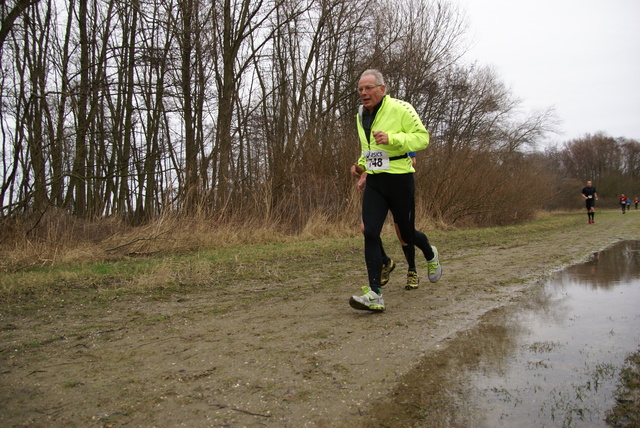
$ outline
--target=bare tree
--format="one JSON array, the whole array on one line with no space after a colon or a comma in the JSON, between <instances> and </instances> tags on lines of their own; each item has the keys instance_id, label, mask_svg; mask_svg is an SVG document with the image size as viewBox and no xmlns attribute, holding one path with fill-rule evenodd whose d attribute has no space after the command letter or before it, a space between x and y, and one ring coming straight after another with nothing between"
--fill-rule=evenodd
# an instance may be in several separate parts
<instances>
[{"instance_id":1,"label":"bare tree","mask_svg":"<svg viewBox=\"0 0 640 428\"><path fill-rule=\"evenodd\" d=\"M46 53L50 41L51 11L49 2L43 13L37 8L30 9L30 13L24 14L24 19L26 35L23 47L26 74L30 91L22 93L29 98L24 99L25 111L24 130L29 152L30 169L33 179L33 187L32 208L36 211L42 211L48 204L48 198L46 186L46 171L44 145L45 116L46 76L47 58Z\"/></svg>"},{"instance_id":2,"label":"bare tree","mask_svg":"<svg viewBox=\"0 0 640 428\"><path fill-rule=\"evenodd\" d=\"M218 97L217 116L215 120L216 150L213 154L214 173L213 177L217 191L215 198L216 211L221 211L229 202L233 190L234 129L234 107L239 97L243 76L273 35L273 29L268 29L267 25L272 17L288 2L281 0L258 1L242 0L226 0L218 5L217 16L214 26L212 47L214 51L213 55L216 61L215 72L215 79ZM292 12L298 14L297 3L293 2Z\"/></svg>"},{"instance_id":3,"label":"bare tree","mask_svg":"<svg viewBox=\"0 0 640 428\"><path fill-rule=\"evenodd\" d=\"M1 9L2 11L2 21L0 27L0 50L1 52L5 41L13 27L14 23L23 12L32 5L36 4L40 0L19 0L11 7L3 1Z\"/></svg>"},{"instance_id":4,"label":"bare tree","mask_svg":"<svg viewBox=\"0 0 640 428\"><path fill-rule=\"evenodd\" d=\"M593 181L597 188L599 197L605 200L609 198L617 198L620 193L633 194L640 194L640 185L637 181L640 142L624 138L614 138L602 132L594 134L587 134L583 137L571 140L565 143L563 149L556 154L559 160L559 167L564 177L574 180L578 183L583 183L587 180Z\"/></svg>"},{"instance_id":5,"label":"bare tree","mask_svg":"<svg viewBox=\"0 0 640 428\"><path fill-rule=\"evenodd\" d=\"M566 148L561 154L563 167L571 177L583 177L582 181L591 180L601 184L604 177L619 174L621 170L622 158L620 148L616 143L615 139L607 136L603 133L598 133L594 135L588 134L582 138L572 140L566 143Z\"/></svg>"},{"instance_id":6,"label":"bare tree","mask_svg":"<svg viewBox=\"0 0 640 428\"><path fill-rule=\"evenodd\" d=\"M376 0L230 0L152 0L102 1L72 0L63 5L49 1L33 3L14 19L8 16L15 7L1 6L8 28L1 55L4 67L0 82L0 119L3 153L0 190L4 214L46 209L51 203L85 218L114 214L133 222L149 221L166 208L187 213L202 209L221 218L267 212L297 228L316 212L330 217L354 206L348 169L359 153L354 121L359 100L354 89L363 69L379 67L387 77L391 94L414 104L433 137L429 151L419 155L419 191L430 195L427 214L460 221L474 216L450 196L460 191L480 193L479 178L493 177L487 189L511 189L525 177L521 152L534 146L553 121L552 111L536 112L523 118L517 114L519 104L490 69L459 63L466 46L464 13L448 4L430 0L400 0L392 5ZM635 161L634 145L626 145L624 165ZM473 209L477 218L499 218L482 212L488 204ZM478 172L478 163L496 171L492 176Z\"/></svg>"},{"instance_id":7,"label":"bare tree","mask_svg":"<svg viewBox=\"0 0 640 428\"><path fill-rule=\"evenodd\" d=\"M71 198L73 193L73 213L80 217L86 217L86 206L87 201L86 184L86 173L88 149L87 144L87 134L89 125L88 108L90 89L89 83L90 64L89 60L90 50L90 41L87 29L88 24L87 11L87 0L78 0L78 7L77 14L78 18L79 38L80 60L79 67L80 81L76 89L77 96L75 100L76 110L76 127L75 150L73 161L73 168L71 172L70 191L67 196L67 206L71 204Z\"/></svg>"},{"instance_id":8,"label":"bare tree","mask_svg":"<svg viewBox=\"0 0 640 428\"><path fill-rule=\"evenodd\" d=\"M318 3L310 2L299 13L283 11L272 24L276 31L273 39L268 63L272 67L263 69L257 66L261 95L263 99L255 134L264 140L265 179L268 183L271 207L287 213L288 218L303 220L312 208L316 209L328 206L319 202L326 198L336 201L338 195L344 193L347 166L357 158L357 147L354 129L355 105L355 85L360 72L358 57L360 50L366 46L367 39L365 29L369 23L367 12L372 2L336 1Z\"/></svg>"}]
</instances>

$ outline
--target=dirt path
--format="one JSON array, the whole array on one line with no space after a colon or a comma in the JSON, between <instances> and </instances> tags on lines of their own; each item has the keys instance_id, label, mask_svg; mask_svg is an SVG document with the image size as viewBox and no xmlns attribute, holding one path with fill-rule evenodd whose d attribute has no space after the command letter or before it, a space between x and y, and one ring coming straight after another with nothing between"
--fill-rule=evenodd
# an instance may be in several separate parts
<instances>
[{"instance_id":1,"label":"dirt path","mask_svg":"<svg viewBox=\"0 0 640 428\"><path fill-rule=\"evenodd\" d=\"M268 286L257 280L244 282L242 287L174 297L162 302L140 299L97 304L64 304L39 310L25 317L0 313L0 422L2 426L41 426L232 427L255 426L278 427L350 427L362 422L377 398L393 393L396 380L410 372L424 355L446 345L446 339L474 325L484 312L523 296L529 287L564 265L578 261L620 239L640 239L640 216L619 216L585 228L585 234L561 231L532 242L441 255L445 275L438 284L421 284L420 289L411 292L403 290L403 265L399 266L385 290L386 312L382 314L356 311L349 307L347 298L357 290L349 279L326 281L333 263L340 263L340 254L305 285L287 284L295 293L270 293Z\"/></svg>"}]
</instances>

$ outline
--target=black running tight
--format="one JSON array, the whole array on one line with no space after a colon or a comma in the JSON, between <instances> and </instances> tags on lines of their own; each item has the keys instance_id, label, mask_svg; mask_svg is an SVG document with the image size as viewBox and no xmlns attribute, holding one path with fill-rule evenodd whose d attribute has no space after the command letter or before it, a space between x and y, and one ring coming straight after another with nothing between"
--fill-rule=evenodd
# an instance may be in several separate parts
<instances>
[{"instance_id":1,"label":"black running tight","mask_svg":"<svg viewBox=\"0 0 640 428\"><path fill-rule=\"evenodd\" d=\"M374 291L379 292L381 271L382 270L381 233L388 211L392 212L395 222L398 226L402 239L409 246L404 249L408 262L415 259L415 245L423 251L426 259L430 260L434 256L431 247L425 234L415 230L415 201L414 197L415 187L413 174L382 174L368 174L363 197L362 216L364 226L365 258L370 286Z\"/></svg>"}]
</instances>

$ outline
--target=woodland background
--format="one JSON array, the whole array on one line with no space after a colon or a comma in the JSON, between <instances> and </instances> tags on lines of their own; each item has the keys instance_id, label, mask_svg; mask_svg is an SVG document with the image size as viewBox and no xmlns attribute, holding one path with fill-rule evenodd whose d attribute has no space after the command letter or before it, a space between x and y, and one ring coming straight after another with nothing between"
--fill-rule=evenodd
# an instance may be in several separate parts
<instances>
[{"instance_id":1,"label":"woodland background","mask_svg":"<svg viewBox=\"0 0 640 428\"><path fill-rule=\"evenodd\" d=\"M50 226L55 221L91 223L115 218L120 226L148 225L168 217L206 219L212 227L270 225L289 233L300 233L312 222L336 223L348 218L357 234L359 197L348 169L360 155L354 119L359 102L356 87L361 72L376 67L385 74L389 94L412 103L431 135L431 145L418 155L416 182L419 216L450 227L501 225L529 220L540 210L583 208L580 190L589 179L597 186L601 207L616 206L618 194L640 195L640 142L602 132L546 146L560 123L553 110L523 111L520 100L507 88L496 71L465 56L468 39L464 11L442 0L396 0L392 2L365 0L6 0L0 6L0 137L3 151L0 173L0 216L4 246L20 237L59 239Z\"/></svg>"}]
</instances>

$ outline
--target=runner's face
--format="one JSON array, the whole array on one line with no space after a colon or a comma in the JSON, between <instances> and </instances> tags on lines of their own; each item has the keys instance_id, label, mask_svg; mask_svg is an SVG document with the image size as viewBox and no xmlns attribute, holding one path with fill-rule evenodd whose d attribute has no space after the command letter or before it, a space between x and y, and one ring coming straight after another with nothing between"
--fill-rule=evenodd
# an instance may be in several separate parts
<instances>
[{"instance_id":1,"label":"runner's face","mask_svg":"<svg viewBox=\"0 0 640 428\"><path fill-rule=\"evenodd\" d=\"M374 75L365 75L360 80L358 86L358 90L364 108L371 110L381 101L384 96L385 86L376 84L375 77Z\"/></svg>"}]
</instances>

